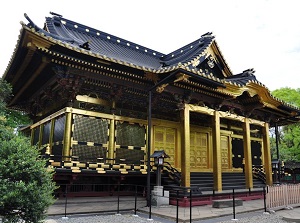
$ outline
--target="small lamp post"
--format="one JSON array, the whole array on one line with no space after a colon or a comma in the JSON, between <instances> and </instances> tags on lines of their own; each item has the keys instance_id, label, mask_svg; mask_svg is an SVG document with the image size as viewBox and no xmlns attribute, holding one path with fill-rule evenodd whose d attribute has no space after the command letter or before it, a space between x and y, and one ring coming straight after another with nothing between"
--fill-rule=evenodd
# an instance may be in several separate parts
<instances>
[{"instance_id":1,"label":"small lamp post","mask_svg":"<svg viewBox=\"0 0 300 223\"><path fill-rule=\"evenodd\" d=\"M161 171L163 168L164 162L164 158L169 158L169 157L165 152L164 150L159 150L161 151L156 151L149 157L154 158L154 164L157 168L157 178L156 183L157 181L157 186L161 186Z\"/></svg>"}]
</instances>

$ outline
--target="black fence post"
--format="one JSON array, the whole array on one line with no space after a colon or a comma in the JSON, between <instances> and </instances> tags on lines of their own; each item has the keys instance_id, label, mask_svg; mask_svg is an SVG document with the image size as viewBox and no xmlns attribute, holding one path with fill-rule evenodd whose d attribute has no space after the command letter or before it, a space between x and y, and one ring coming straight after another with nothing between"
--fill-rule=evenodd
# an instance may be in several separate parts
<instances>
[{"instance_id":1,"label":"black fence post","mask_svg":"<svg viewBox=\"0 0 300 223\"><path fill-rule=\"evenodd\" d=\"M236 219L235 206L235 192L233 187L233 219Z\"/></svg>"},{"instance_id":2,"label":"black fence post","mask_svg":"<svg viewBox=\"0 0 300 223\"><path fill-rule=\"evenodd\" d=\"M149 203L148 201L149 205L148 203L149 209L149 216L148 220L152 220L151 217L151 212L152 200L152 196L150 192L149 197Z\"/></svg>"},{"instance_id":3,"label":"black fence post","mask_svg":"<svg viewBox=\"0 0 300 223\"><path fill-rule=\"evenodd\" d=\"M135 185L135 205L134 212L134 216L137 216L136 211L137 213L137 185Z\"/></svg>"},{"instance_id":4,"label":"black fence post","mask_svg":"<svg viewBox=\"0 0 300 223\"><path fill-rule=\"evenodd\" d=\"M192 222L192 189L190 189L190 223Z\"/></svg>"},{"instance_id":5,"label":"black fence post","mask_svg":"<svg viewBox=\"0 0 300 223\"><path fill-rule=\"evenodd\" d=\"M119 210L120 196L120 184L118 184L118 199L117 210L117 214L119 214Z\"/></svg>"},{"instance_id":6,"label":"black fence post","mask_svg":"<svg viewBox=\"0 0 300 223\"><path fill-rule=\"evenodd\" d=\"M179 209L178 211L179 207L179 190L177 190L176 203L176 223L180 222L178 221L178 217Z\"/></svg>"},{"instance_id":7,"label":"black fence post","mask_svg":"<svg viewBox=\"0 0 300 223\"><path fill-rule=\"evenodd\" d=\"M263 191L264 203L264 211L267 212L266 203L266 192L265 187L263 187Z\"/></svg>"},{"instance_id":8,"label":"black fence post","mask_svg":"<svg viewBox=\"0 0 300 223\"><path fill-rule=\"evenodd\" d=\"M65 198L65 210L64 217L62 218L66 219L69 218L65 215L67 215L67 202L68 190L67 189L68 185L66 183L65 188L65 194L64 192Z\"/></svg>"}]
</instances>

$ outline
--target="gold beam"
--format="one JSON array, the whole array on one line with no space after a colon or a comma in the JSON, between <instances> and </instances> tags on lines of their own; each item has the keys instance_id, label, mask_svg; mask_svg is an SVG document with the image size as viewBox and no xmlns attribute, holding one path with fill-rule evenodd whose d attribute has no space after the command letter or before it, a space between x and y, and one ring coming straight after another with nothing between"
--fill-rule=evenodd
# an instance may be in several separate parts
<instances>
[{"instance_id":1,"label":"gold beam","mask_svg":"<svg viewBox=\"0 0 300 223\"><path fill-rule=\"evenodd\" d=\"M72 114L71 112L67 112L66 115L65 127L64 131L63 146L63 150L62 155L65 156L70 156L71 143L71 139L72 123ZM67 158L63 158L63 160L70 160Z\"/></svg>"},{"instance_id":2,"label":"gold beam","mask_svg":"<svg viewBox=\"0 0 300 223\"><path fill-rule=\"evenodd\" d=\"M180 114L181 116L181 132L182 136L181 151L181 177L182 185L180 186L190 187L190 114L189 107L186 103L183 110L182 109Z\"/></svg>"},{"instance_id":3,"label":"gold beam","mask_svg":"<svg viewBox=\"0 0 300 223\"><path fill-rule=\"evenodd\" d=\"M215 111L214 114L213 118L212 116L213 124L212 122L213 127L212 129L213 149L213 168L214 186L214 190L218 191L222 191L222 178L221 159L221 143L220 138L221 140L220 125L220 115L219 111Z\"/></svg>"},{"instance_id":4,"label":"gold beam","mask_svg":"<svg viewBox=\"0 0 300 223\"><path fill-rule=\"evenodd\" d=\"M111 106L111 103L106 100L104 100L100 98L95 98L85 95L78 95L76 96L76 100L79 100L77 101L88 103L101 105L106 106Z\"/></svg>"},{"instance_id":5,"label":"gold beam","mask_svg":"<svg viewBox=\"0 0 300 223\"><path fill-rule=\"evenodd\" d=\"M54 135L55 123L55 119L52 119L51 122L51 128L49 138L49 151L51 155L52 153L53 141Z\"/></svg>"},{"instance_id":6,"label":"gold beam","mask_svg":"<svg viewBox=\"0 0 300 223\"><path fill-rule=\"evenodd\" d=\"M269 123L265 123L265 125L263 129L263 150L264 166L266 177L266 183L267 185L271 185L273 184L272 179L272 174L271 159L270 146L269 129Z\"/></svg>"},{"instance_id":7,"label":"gold beam","mask_svg":"<svg viewBox=\"0 0 300 223\"><path fill-rule=\"evenodd\" d=\"M214 115L214 109L212 109L205 107L194 105L189 104L190 109L191 111L200 113L212 116ZM227 112L219 111L220 118L224 118L234 120L241 122L245 122L245 118L246 117L235 114L234 114ZM248 118L250 123L253 124L261 126L264 126L264 122L257 120Z\"/></svg>"},{"instance_id":8,"label":"gold beam","mask_svg":"<svg viewBox=\"0 0 300 223\"><path fill-rule=\"evenodd\" d=\"M249 188L253 188L253 182L252 165L252 161L251 146L250 127L249 119L247 118L245 118L245 122L243 124L244 133L243 136L244 156L245 160L245 171L246 187Z\"/></svg>"}]
</instances>

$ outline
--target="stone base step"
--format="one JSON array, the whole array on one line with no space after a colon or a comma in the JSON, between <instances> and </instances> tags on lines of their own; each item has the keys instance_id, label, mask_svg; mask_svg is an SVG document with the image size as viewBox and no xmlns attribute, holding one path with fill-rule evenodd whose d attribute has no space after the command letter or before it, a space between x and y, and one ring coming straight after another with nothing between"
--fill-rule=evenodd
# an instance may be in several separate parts
<instances>
[{"instance_id":1,"label":"stone base step","mask_svg":"<svg viewBox=\"0 0 300 223\"><path fill-rule=\"evenodd\" d=\"M224 199L220 200L213 200L212 203L212 207L215 208L220 208L233 207L233 199ZM235 203L234 201L235 206L242 206L243 204L243 200L241 199L235 199Z\"/></svg>"}]
</instances>

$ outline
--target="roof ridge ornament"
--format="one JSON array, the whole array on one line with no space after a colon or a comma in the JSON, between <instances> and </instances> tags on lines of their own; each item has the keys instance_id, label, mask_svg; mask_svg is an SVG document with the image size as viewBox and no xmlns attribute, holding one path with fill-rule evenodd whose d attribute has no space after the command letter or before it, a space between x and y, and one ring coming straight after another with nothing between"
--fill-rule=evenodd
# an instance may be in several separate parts
<instances>
[{"instance_id":1,"label":"roof ridge ornament","mask_svg":"<svg viewBox=\"0 0 300 223\"><path fill-rule=\"evenodd\" d=\"M203 37L213 37L213 33L212 32L208 32L202 35L200 36Z\"/></svg>"},{"instance_id":2,"label":"roof ridge ornament","mask_svg":"<svg viewBox=\"0 0 300 223\"><path fill-rule=\"evenodd\" d=\"M58 40L74 43L75 41L75 40L71 38L67 38L53 34L54 33L50 33L44 30L39 27L30 19L26 13L24 13L24 16L28 21L29 22L27 26L28 26L35 29L35 31L43 34L46 36L48 36L54 38Z\"/></svg>"},{"instance_id":3,"label":"roof ridge ornament","mask_svg":"<svg viewBox=\"0 0 300 223\"><path fill-rule=\"evenodd\" d=\"M60 17L60 18L64 17L61 15L50 11L50 14L56 16Z\"/></svg>"},{"instance_id":4,"label":"roof ridge ornament","mask_svg":"<svg viewBox=\"0 0 300 223\"><path fill-rule=\"evenodd\" d=\"M242 74L244 75L242 76L254 76L255 71L254 68L249 68L251 69L244 70Z\"/></svg>"}]
</instances>

